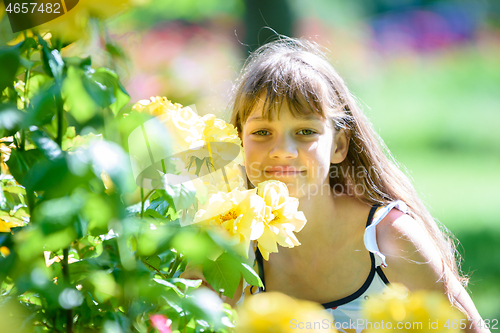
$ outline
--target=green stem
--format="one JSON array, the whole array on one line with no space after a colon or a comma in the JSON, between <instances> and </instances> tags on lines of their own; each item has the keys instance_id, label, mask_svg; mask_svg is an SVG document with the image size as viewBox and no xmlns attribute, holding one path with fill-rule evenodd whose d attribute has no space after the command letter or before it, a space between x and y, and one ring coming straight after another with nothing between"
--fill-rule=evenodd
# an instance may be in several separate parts
<instances>
[{"instance_id":1,"label":"green stem","mask_svg":"<svg viewBox=\"0 0 500 333\"><path fill-rule=\"evenodd\" d=\"M57 133L56 142L59 146L62 149L63 125L63 109L62 98L59 92L56 97L57 113Z\"/></svg>"},{"instance_id":2,"label":"green stem","mask_svg":"<svg viewBox=\"0 0 500 333\"><path fill-rule=\"evenodd\" d=\"M143 187L140 187L141 203L141 207L140 218L143 218L144 214L144 205L145 201L144 196L144 191Z\"/></svg>"},{"instance_id":3,"label":"green stem","mask_svg":"<svg viewBox=\"0 0 500 333\"><path fill-rule=\"evenodd\" d=\"M24 110L27 111L29 106L28 97L29 81L31 69L27 69L25 73L25 79L24 100ZM26 141L25 134L25 130L21 128L21 135L20 150L23 151L25 150L25 139ZM28 50L27 55L28 60L30 60L30 50L29 52Z\"/></svg>"},{"instance_id":4,"label":"green stem","mask_svg":"<svg viewBox=\"0 0 500 333\"><path fill-rule=\"evenodd\" d=\"M32 221L33 211L35 203L35 195L34 191L27 191L27 200L28 208L30 216L30 221Z\"/></svg>"},{"instance_id":5,"label":"green stem","mask_svg":"<svg viewBox=\"0 0 500 333\"><path fill-rule=\"evenodd\" d=\"M141 210L140 217L143 218L145 205L145 201L149 198L154 191L155 190L151 190L145 197L144 195L144 191L142 187L140 188L141 194Z\"/></svg>"},{"instance_id":6,"label":"green stem","mask_svg":"<svg viewBox=\"0 0 500 333\"><path fill-rule=\"evenodd\" d=\"M26 138L25 137L25 133L24 129L22 129L20 130L21 134L21 138L20 141L21 139L20 146L20 151L25 151L25 142Z\"/></svg>"},{"instance_id":7,"label":"green stem","mask_svg":"<svg viewBox=\"0 0 500 333\"><path fill-rule=\"evenodd\" d=\"M62 270L64 282L69 285L70 284L69 269L69 247L63 249L63 251ZM69 333L73 333L73 314L71 309L67 309L66 311L65 309L66 323L66 332Z\"/></svg>"},{"instance_id":8,"label":"green stem","mask_svg":"<svg viewBox=\"0 0 500 333\"><path fill-rule=\"evenodd\" d=\"M27 203L30 216L30 222L31 220L33 215L33 211L35 203L35 192L33 191L29 191L27 188L26 192L27 198ZM18 154L19 158L21 162L26 170L29 170L30 168L26 160L25 159L23 154ZM14 137L14 142L18 148L18 143L14 134L13 139Z\"/></svg>"},{"instance_id":9,"label":"green stem","mask_svg":"<svg viewBox=\"0 0 500 333\"><path fill-rule=\"evenodd\" d=\"M148 263L146 262L148 261L142 260L144 264L145 264L152 269L158 273L163 279L167 279L167 276L166 276L158 269L154 267Z\"/></svg>"},{"instance_id":10,"label":"green stem","mask_svg":"<svg viewBox=\"0 0 500 333\"><path fill-rule=\"evenodd\" d=\"M57 45L56 44L56 48L59 52L60 50L61 52L62 46L63 43L61 38L58 38L56 43Z\"/></svg>"},{"instance_id":11,"label":"green stem","mask_svg":"<svg viewBox=\"0 0 500 333\"><path fill-rule=\"evenodd\" d=\"M176 258L172 266L167 277L170 278L172 278L177 270L177 269L180 265L184 259L184 257L180 257L182 256L178 253L176 253Z\"/></svg>"}]
</instances>

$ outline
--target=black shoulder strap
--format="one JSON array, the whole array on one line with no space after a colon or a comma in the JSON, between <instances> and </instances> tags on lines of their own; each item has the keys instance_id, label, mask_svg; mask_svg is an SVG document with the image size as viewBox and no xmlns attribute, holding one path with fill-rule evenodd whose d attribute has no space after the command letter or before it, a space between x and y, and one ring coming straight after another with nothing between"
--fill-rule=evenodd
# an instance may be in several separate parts
<instances>
[{"instance_id":1,"label":"black shoulder strap","mask_svg":"<svg viewBox=\"0 0 500 333\"><path fill-rule=\"evenodd\" d=\"M258 247L257 248L255 254L259 272L258 273L261 280L264 286L263 290L265 291L265 283L264 272L263 261L263 257Z\"/></svg>"},{"instance_id":2,"label":"black shoulder strap","mask_svg":"<svg viewBox=\"0 0 500 333\"><path fill-rule=\"evenodd\" d=\"M367 221L366 226L367 227L371 224L374 214L377 208L381 206L378 204L374 204L371 208L370 212L369 213Z\"/></svg>"}]
</instances>

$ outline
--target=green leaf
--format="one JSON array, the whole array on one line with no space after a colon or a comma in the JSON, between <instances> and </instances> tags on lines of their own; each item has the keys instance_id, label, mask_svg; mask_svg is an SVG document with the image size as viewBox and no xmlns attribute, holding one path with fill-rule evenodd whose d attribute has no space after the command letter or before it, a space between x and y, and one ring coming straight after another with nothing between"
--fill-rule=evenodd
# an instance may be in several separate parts
<instances>
[{"instance_id":1,"label":"green leaf","mask_svg":"<svg viewBox=\"0 0 500 333\"><path fill-rule=\"evenodd\" d=\"M4 48L0 49L0 92L4 90L8 86L13 85L13 84L17 70L20 64L19 53L17 48L12 47L8 48Z\"/></svg>"},{"instance_id":2,"label":"green leaf","mask_svg":"<svg viewBox=\"0 0 500 333\"><path fill-rule=\"evenodd\" d=\"M91 74L85 73L85 76L83 76L82 81L84 87L88 94L97 105L103 108L107 107L116 101L114 94L113 81L115 79L112 75L105 71L100 69L90 73Z\"/></svg>"},{"instance_id":3,"label":"green leaf","mask_svg":"<svg viewBox=\"0 0 500 333\"><path fill-rule=\"evenodd\" d=\"M18 110L16 106L7 102L6 104L0 104L0 137L10 136L19 131L25 115L22 111Z\"/></svg>"},{"instance_id":4,"label":"green leaf","mask_svg":"<svg viewBox=\"0 0 500 333\"><path fill-rule=\"evenodd\" d=\"M28 138L35 144L44 155L47 159L52 160L59 157L62 153L61 149L56 142L51 139L44 131L37 130L29 133Z\"/></svg>"},{"instance_id":5,"label":"green leaf","mask_svg":"<svg viewBox=\"0 0 500 333\"><path fill-rule=\"evenodd\" d=\"M125 59L126 58L126 54L122 48L117 44L107 42L105 46L107 51L113 56L121 59Z\"/></svg>"},{"instance_id":6,"label":"green leaf","mask_svg":"<svg viewBox=\"0 0 500 333\"><path fill-rule=\"evenodd\" d=\"M31 69L35 66L36 62L34 61L29 60L24 57L21 57L19 58L21 66L25 68L26 69Z\"/></svg>"},{"instance_id":7,"label":"green leaf","mask_svg":"<svg viewBox=\"0 0 500 333\"><path fill-rule=\"evenodd\" d=\"M167 201L168 205L167 211L166 212L165 217L170 217L170 219L175 220L179 218L180 216L180 211L179 214L175 208L174 202L172 198L168 196L165 196L165 200Z\"/></svg>"},{"instance_id":8,"label":"green leaf","mask_svg":"<svg viewBox=\"0 0 500 333\"><path fill-rule=\"evenodd\" d=\"M203 273L208 283L217 291L223 290L223 295L232 298L240 282L241 274L239 267L241 266L239 260L229 253L224 253L215 261L205 260L203 267Z\"/></svg>"},{"instance_id":9,"label":"green leaf","mask_svg":"<svg viewBox=\"0 0 500 333\"><path fill-rule=\"evenodd\" d=\"M176 292L176 294L180 296L180 297L184 297L185 295L185 293L179 289L176 285L167 280L160 279L156 279L155 277L154 281L166 287L170 288ZM201 285L201 280L199 280L199 281Z\"/></svg>"},{"instance_id":10,"label":"green leaf","mask_svg":"<svg viewBox=\"0 0 500 333\"><path fill-rule=\"evenodd\" d=\"M32 150L24 151L12 150L11 155L7 163L10 172L19 183L25 186L24 177L31 168L40 160L45 160L43 154L37 149L30 149Z\"/></svg>"},{"instance_id":11,"label":"green leaf","mask_svg":"<svg viewBox=\"0 0 500 333\"><path fill-rule=\"evenodd\" d=\"M264 286L260 278L256 272L248 265L242 262L240 267L240 271L242 274L244 278L249 284L263 288Z\"/></svg>"},{"instance_id":12,"label":"green leaf","mask_svg":"<svg viewBox=\"0 0 500 333\"><path fill-rule=\"evenodd\" d=\"M81 209L82 203L78 202L71 197L64 197L45 201L36 206L34 213L34 216L41 227L43 234L48 235L64 229L68 226L76 221L77 215Z\"/></svg>"},{"instance_id":13,"label":"green leaf","mask_svg":"<svg viewBox=\"0 0 500 333\"><path fill-rule=\"evenodd\" d=\"M81 69L87 71L91 69L91 56L84 58L77 57L73 57L63 58L65 62L68 67L73 66Z\"/></svg>"},{"instance_id":14,"label":"green leaf","mask_svg":"<svg viewBox=\"0 0 500 333\"><path fill-rule=\"evenodd\" d=\"M117 74L106 68L99 68L99 69L86 72L82 80L83 85L88 94L97 105L103 108L109 107L115 115L129 102L130 98L121 84Z\"/></svg>"},{"instance_id":15,"label":"green leaf","mask_svg":"<svg viewBox=\"0 0 500 333\"><path fill-rule=\"evenodd\" d=\"M18 44L19 46L20 53L24 53L28 51L30 51L34 49L36 50L38 48L38 44L34 38L32 37L27 37L29 38L25 38L22 42Z\"/></svg>"},{"instance_id":16,"label":"green leaf","mask_svg":"<svg viewBox=\"0 0 500 333\"><path fill-rule=\"evenodd\" d=\"M4 194L2 187L0 187L0 209L3 210L7 210L7 199Z\"/></svg>"},{"instance_id":17,"label":"green leaf","mask_svg":"<svg viewBox=\"0 0 500 333\"><path fill-rule=\"evenodd\" d=\"M193 288L193 289L197 288L201 286L202 282L201 280L195 280L179 278L171 278L170 281L174 283L178 283L183 285L186 290L189 288Z\"/></svg>"},{"instance_id":18,"label":"green leaf","mask_svg":"<svg viewBox=\"0 0 500 333\"><path fill-rule=\"evenodd\" d=\"M166 184L167 178L164 179L163 187L165 191L166 197L171 199L173 201L176 211L178 211L189 208L196 200L196 189L192 182L185 182L180 184L174 185Z\"/></svg>"},{"instance_id":19,"label":"green leaf","mask_svg":"<svg viewBox=\"0 0 500 333\"><path fill-rule=\"evenodd\" d=\"M117 83L114 88L115 88L115 102L110 105L109 107L115 116L122 110L122 108L128 104L130 100L130 96L128 94L125 89L119 81L117 81Z\"/></svg>"},{"instance_id":20,"label":"green leaf","mask_svg":"<svg viewBox=\"0 0 500 333\"><path fill-rule=\"evenodd\" d=\"M151 201L150 205L148 206L146 211L149 210L153 210L162 216L166 216L166 214L168 210L169 205L165 198L161 197L160 197Z\"/></svg>"},{"instance_id":21,"label":"green leaf","mask_svg":"<svg viewBox=\"0 0 500 333\"><path fill-rule=\"evenodd\" d=\"M28 93L27 97L30 100L35 96L39 93L37 92L48 90L54 83L54 79L49 76L45 74L39 73L35 73L34 75L30 76L29 80Z\"/></svg>"},{"instance_id":22,"label":"green leaf","mask_svg":"<svg viewBox=\"0 0 500 333\"><path fill-rule=\"evenodd\" d=\"M147 209L146 211L145 209L144 216L148 216L158 220L164 220L165 222L166 218L165 217L161 215L157 212L156 211L151 209Z\"/></svg>"},{"instance_id":23,"label":"green leaf","mask_svg":"<svg viewBox=\"0 0 500 333\"><path fill-rule=\"evenodd\" d=\"M91 97L85 88L83 81L85 76L83 70L77 67L70 66L67 72L67 76L63 83L63 87L62 91L65 98L65 107L79 123L85 123L94 116L97 111L98 106Z\"/></svg>"},{"instance_id":24,"label":"green leaf","mask_svg":"<svg viewBox=\"0 0 500 333\"><path fill-rule=\"evenodd\" d=\"M114 72L106 68L98 68L92 76L92 79L101 84L104 85L104 84L111 89L113 96L112 101L108 106L116 116L120 110L130 101L130 97L120 82L118 75Z\"/></svg>"},{"instance_id":25,"label":"green leaf","mask_svg":"<svg viewBox=\"0 0 500 333\"><path fill-rule=\"evenodd\" d=\"M51 50L46 41L38 34L38 41L41 46L42 44L42 58L45 72L56 79L57 82L61 82L63 73L64 66L64 62L58 50L56 49Z\"/></svg>"},{"instance_id":26,"label":"green leaf","mask_svg":"<svg viewBox=\"0 0 500 333\"><path fill-rule=\"evenodd\" d=\"M119 189L124 192L130 192L135 189L135 184L132 173L129 157L119 145L113 142L103 141L95 141L90 146L88 151L92 164L95 175L100 175L104 171L109 175L114 184L116 184Z\"/></svg>"},{"instance_id":27,"label":"green leaf","mask_svg":"<svg viewBox=\"0 0 500 333\"><path fill-rule=\"evenodd\" d=\"M83 199L85 203L83 210L81 213L85 219L89 221L89 230L91 230L92 234L101 233L106 233L108 230L108 222L113 218L114 214L114 210L116 206L112 204L111 200L106 200L107 198L103 196L96 193L89 192L85 195Z\"/></svg>"},{"instance_id":28,"label":"green leaf","mask_svg":"<svg viewBox=\"0 0 500 333\"><path fill-rule=\"evenodd\" d=\"M60 91L56 85L49 86L51 87L44 86L45 89L41 90L32 100L29 108L28 113L25 118L23 124L23 128L28 128L31 126L36 126L40 127L51 122L57 110L55 96L60 95Z\"/></svg>"},{"instance_id":29,"label":"green leaf","mask_svg":"<svg viewBox=\"0 0 500 333\"><path fill-rule=\"evenodd\" d=\"M24 187L20 185L15 184L9 185L4 185L2 184L3 191L13 194L17 194L17 195L21 194L22 195L26 195L26 191Z\"/></svg>"},{"instance_id":30,"label":"green leaf","mask_svg":"<svg viewBox=\"0 0 500 333\"><path fill-rule=\"evenodd\" d=\"M205 288L199 288L192 291L189 296L181 300L181 307L193 314L195 319L201 319L215 326L215 331L219 331L220 322L222 317L222 300L213 292Z\"/></svg>"},{"instance_id":31,"label":"green leaf","mask_svg":"<svg viewBox=\"0 0 500 333\"><path fill-rule=\"evenodd\" d=\"M44 197L48 198L53 197L59 197L69 193L80 184L84 184L88 182L88 178L73 176L69 171L68 165L64 153L59 157L52 160L43 159L38 161L26 174L22 181L28 192L33 191L46 191Z\"/></svg>"},{"instance_id":32,"label":"green leaf","mask_svg":"<svg viewBox=\"0 0 500 333\"><path fill-rule=\"evenodd\" d=\"M158 271L160 271L161 262L161 258L158 256L150 256L145 259L145 262L150 266Z\"/></svg>"},{"instance_id":33,"label":"green leaf","mask_svg":"<svg viewBox=\"0 0 500 333\"><path fill-rule=\"evenodd\" d=\"M179 252L186 256L189 261L202 262L207 257L216 257L215 255L220 252L220 249L206 233L197 233L191 228L183 228L177 234L172 241L172 246Z\"/></svg>"}]
</instances>

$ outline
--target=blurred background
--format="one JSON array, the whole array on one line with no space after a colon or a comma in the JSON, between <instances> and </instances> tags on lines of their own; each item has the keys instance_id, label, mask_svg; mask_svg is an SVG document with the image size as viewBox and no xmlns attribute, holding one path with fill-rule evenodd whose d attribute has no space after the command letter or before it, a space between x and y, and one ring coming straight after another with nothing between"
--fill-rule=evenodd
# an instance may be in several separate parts
<instances>
[{"instance_id":1,"label":"blurred background","mask_svg":"<svg viewBox=\"0 0 500 333\"><path fill-rule=\"evenodd\" d=\"M116 68L134 102L160 94L184 105L196 104L199 115L210 113L221 114L227 107L231 86L248 54L276 33L308 38L327 47L333 64L343 77L393 154L414 181L415 187L432 212L460 241L459 250L464 259L461 270L470 277L470 288L474 302L484 319L500 319L500 3L496 0L365 0L351 1L329 0L153 0L113 21L108 35L126 56ZM97 41L84 49L96 59L100 45Z\"/></svg>"}]
</instances>

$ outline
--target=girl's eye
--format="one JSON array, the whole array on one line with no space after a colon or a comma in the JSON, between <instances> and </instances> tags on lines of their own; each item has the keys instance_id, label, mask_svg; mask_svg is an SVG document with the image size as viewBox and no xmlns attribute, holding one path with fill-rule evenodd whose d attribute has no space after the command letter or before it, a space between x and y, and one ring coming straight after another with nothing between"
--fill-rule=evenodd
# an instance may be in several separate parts
<instances>
[{"instance_id":1,"label":"girl's eye","mask_svg":"<svg viewBox=\"0 0 500 333\"><path fill-rule=\"evenodd\" d=\"M297 133L301 134L299 133L303 132L302 135L307 135L305 136L311 135L316 133L316 132L310 129L304 129L302 130L301 130Z\"/></svg>"},{"instance_id":2,"label":"girl's eye","mask_svg":"<svg viewBox=\"0 0 500 333\"><path fill-rule=\"evenodd\" d=\"M266 133L270 133L266 130L259 130L252 133L252 134L260 136L266 136L265 132Z\"/></svg>"},{"instance_id":3,"label":"girl's eye","mask_svg":"<svg viewBox=\"0 0 500 333\"><path fill-rule=\"evenodd\" d=\"M300 135L309 136L317 133L316 131L309 129L304 129L297 132ZM259 130L252 133L253 135L262 136L267 136L269 135L269 131L265 130Z\"/></svg>"}]
</instances>

